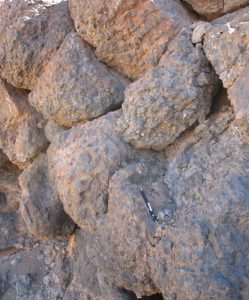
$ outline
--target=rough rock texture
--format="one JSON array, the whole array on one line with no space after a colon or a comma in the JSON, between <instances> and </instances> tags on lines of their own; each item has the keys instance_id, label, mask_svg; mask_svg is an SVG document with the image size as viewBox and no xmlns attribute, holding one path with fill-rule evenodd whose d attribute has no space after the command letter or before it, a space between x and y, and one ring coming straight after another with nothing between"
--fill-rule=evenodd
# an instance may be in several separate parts
<instances>
[{"instance_id":1,"label":"rough rock texture","mask_svg":"<svg viewBox=\"0 0 249 300\"><path fill-rule=\"evenodd\" d=\"M77 122L91 120L119 107L124 99L124 88L128 85L129 81L97 60L90 46L83 41L77 34L71 32L67 37L56 54L53 58L40 78L34 90L31 94L29 98L30 103L47 118L52 120L61 125L70 126Z\"/></svg>"},{"instance_id":2,"label":"rough rock texture","mask_svg":"<svg viewBox=\"0 0 249 300\"><path fill-rule=\"evenodd\" d=\"M58 124L53 121L48 121L45 127L45 134L47 139L51 144L52 142L56 136L66 130L66 128Z\"/></svg>"},{"instance_id":3,"label":"rough rock texture","mask_svg":"<svg viewBox=\"0 0 249 300\"><path fill-rule=\"evenodd\" d=\"M140 79L129 86L125 93L125 101L122 107L123 115L120 121L120 125L124 132L125 140L129 142L137 148L161 150L165 148L170 144L185 130L194 124L197 120L201 123L209 112L212 100L217 88L218 82L215 74L211 66L204 55L201 44L194 45L191 43L192 33L192 29L183 29L169 49L160 61L159 66L153 69Z\"/></svg>"},{"instance_id":4,"label":"rough rock texture","mask_svg":"<svg viewBox=\"0 0 249 300\"><path fill-rule=\"evenodd\" d=\"M50 178L48 173L47 154L40 154L38 158L23 172L19 178L20 185L22 189L22 199L20 205L21 213L24 220L30 233L41 239L61 239L66 237L74 230L74 224L67 214L64 212L62 204Z\"/></svg>"},{"instance_id":5,"label":"rough rock texture","mask_svg":"<svg viewBox=\"0 0 249 300\"><path fill-rule=\"evenodd\" d=\"M245 119L248 125L249 111L249 105L248 96L249 90L247 82L249 71L249 56L248 52L249 40L249 35L248 31L249 27L249 8L246 8L229 16L226 16L218 20L208 29L205 35L204 44L206 54L223 83L224 87L228 89L228 94L230 98L238 119Z\"/></svg>"},{"instance_id":6,"label":"rough rock texture","mask_svg":"<svg viewBox=\"0 0 249 300\"><path fill-rule=\"evenodd\" d=\"M101 1L97 0L84 2L80 1L70 0L69 5L72 17L74 20L77 32L87 41L96 48L96 54L99 59L116 69L131 79L136 79L142 76L147 70L156 65L169 44L183 26L191 24L195 19L183 5L177 0L159 0L153 1L147 0L143 1L133 0L123 0L119 1L113 0L109 0Z\"/></svg>"},{"instance_id":7,"label":"rough rock texture","mask_svg":"<svg viewBox=\"0 0 249 300\"><path fill-rule=\"evenodd\" d=\"M107 191L109 179L117 168L130 156L130 148L121 138L116 129L116 120L121 112L112 113L93 121L75 127L63 133L56 138L51 145L48 151L49 167L57 188L60 198L63 203L66 212L81 228L91 232L95 230L102 217L106 213L108 204L108 195Z\"/></svg>"},{"instance_id":8,"label":"rough rock texture","mask_svg":"<svg viewBox=\"0 0 249 300\"><path fill-rule=\"evenodd\" d=\"M152 221L140 192L140 187L146 191L147 195L152 201L151 202L156 211L160 211L162 207L174 210L171 202L166 198L167 192L167 188L163 181L164 179L164 170L162 158L152 157L148 154L143 154L139 159L118 171L112 176L109 186L109 192L108 211L106 217L93 238L88 241L88 255L105 275L118 286L121 286L136 293L139 296L156 294L159 290L151 279L150 268L148 264L150 243L151 237L155 230L155 223Z\"/></svg>"},{"instance_id":9,"label":"rough rock texture","mask_svg":"<svg viewBox=\"0 0 249 300\"><path fill-rule=\"evenodd\" d=\"M18 183L18 175L21 173L18 169L11 165L5 164L0 170L0 257L1 255L1 250L15 247L16 248L20 248L21 244L23 243L26 236L26 228L18 213L19 203L21 196L21 192L20 187Z\"/></svg>"},{"instance_id":10,"label":"rough rock texture","mask_svg":"<svg viewBox=\"0 0 249 300\"><path fill-rule=\"evenodd\" d=\"M183 0L186 2L191 5L192 8L199 14L208 18L208 19L212 19L227 13L234 11L238 9L246 6L249 5L249 1L247 0Z\"/></svg>"},{"instance_id":11,"label":"rough rock texture","mask_svg":"<svg viewBox=\"0 0 249 300\"><path fill-rule=\"evenodd\" d=\"M0 102L3 109L0 114L0 147L12 162L22 168L26 166L31 159L45 147L46 147L47 141L45 137L44 130L45 123L41 115L34 110L29 104L27 98L28 95L26 91L17 89L8 84L0 79Z\"/></svg>"},{"instance_id":12,"label":"rough rock texture","mask_svg":"<svg viewBox=\"0 0 249 300\"><path fill-rule=\"evenodd\" d=\"M222 134L226 127L221 123L225 120L213 124L209 129L200 128L203 137L199 142L193 143L183 151L169 164L165 177L165 182L168 186L170 198L176 203L176 211L174 215L174 226L164 228L160 241L153 250L154 254L151 259L151 263L153 278L158 284L167 299L173 296L178 299L246 299L249 293L248 286L248 248L249 244L248 227L249 208L248 195L249 180L248 165L249 148L247 144L243 144L233 125Z\"/></svg>"},{"instance_id":13,"label":"rough rock texture","mask_svg":"<svg viewBox=\"0 0 249 300\"><path fill-rule=\"evenodd\" d=\"M8 82L17 87L32 90L37 80L47 63L58 48L68 32L73 28L71 19L68 11L67 2L63 1L55 6L51 6L51 1L45 1L15 0L13 1L7 1L0 7L0 76L6 79Z\"/></svg>"}]
</instances>

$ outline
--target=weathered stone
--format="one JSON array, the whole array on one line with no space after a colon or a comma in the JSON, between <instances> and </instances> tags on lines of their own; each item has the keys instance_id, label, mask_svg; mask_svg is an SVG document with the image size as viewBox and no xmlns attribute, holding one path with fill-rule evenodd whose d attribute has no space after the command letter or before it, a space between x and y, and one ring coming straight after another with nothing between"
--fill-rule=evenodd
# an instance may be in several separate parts
<instances>
[{"instance_id":1,"label":"weathered stone","mask_svg":"<svg viewBox=\"0 0 249 300\"><path fill-rule=\"evenodd\" d=\"M218 82L217 76L204 54L201 44L194 45L191 43L192 33L192 29L183 29L174 42L160 61L159 66L151 70L143 77L129 86L125 93L125 100L122 107L123 112L123 116L120 121L120 126L124 131L124 138L137 148L163 150L170 144L184 131L191 126L197 121L202 122L209 112L213 97L216 93Z\"/></svg>"},{"instance_id":2,"label":"weathered stone","mask_svg":"<svg viewBox=\"0 0 249 300\"><path fill-rule=\"evenodd\" d=\"M8 157L10 161L22 168L26 166L31 159L45 147L46 147L47 141L45 137L44 130L45 123L41 115L34 110L28 103L26 91L17 89L0 80L0 97L1 107L4 107L0 115L0 147Z\"/></svg>"},{"instance_id":3,"label":"weathered stone","mask_svg":"<svg viewBox=\"0 0 249 300\"><path fill-rule=\"evenodd\" d=\"M21 214L25 222L30 233L41 239L60 239L68 237L74 228L74 224L67 214L64 212L62 204L50 178L48 173L47 158L46 154L40 154L38 158L23 172L19 178L20 185L22 189L22 197L20 205Z\"/></svg>"},{"instance_id":4,"label":"weathered stone","mask_svg":"<svg viewBox=\"0 0 249 300\"><path fill-rule=\"evenodd\" d=\"M8 161L8 157L4 154L2 150L0 148L0 167L1 167Z\"/></svg>"},{"instance_id":5,"label":"weathered stone","mask_svg":"<svg viewBox=\"0 0 249 300\"><path fill-rule=\"evenodd\" d=\"M248 5L249 5L249 1L247 0L183 0L186 2L190 4L195 11L199 14L208 18L209 19L217 18L217 17L227 13L232 12Z\"/></svg>"},{"instance_id":6,"label":"weathered stone","mask_svg":"<svg viewBox=\"0 0 249 300\"><path fill-rule=\"evenodd\" d=\"M112 113L93 121L75 127L57 136L51 145L48 151L49 163L49 167L53 176L60 198L63 203L65 210L75 222L83 229L92 232L96 229L103 216L107 212L108 196L108 187L109 179L116 170L130 155L130 148L121 138L118 133L116 127L116 120L120 113Z\"/></svg>"},{"instance_id":7,"label":"weathered stone","mask_svg":"<svg viewBox=\"0 0 249 300\"><path fill-rule=\"evenodd\" d=\"M56 54L48 65L45 71L40 78L34 90L31 94L29 98L30 103L47 118L56 122L61 125L70 126L80 121L85 121L93 119L110 111L119 107L124 99L124 88L128 85L129 81L97 60L90 46L85 43L77 34L71 32L67 37Z\"/></svg>"},{"instance_id":8,"label":"weathered stone","mask_svg":"<svg viewBox=\"0 0 249 300\"><path fill-rule=\"evenodd\" d=\"M164 295L165 299L198 299L202 300L209 299L245 299L248 294L248 264L249 260L248 253L249 241L248 228L249 206L248 197L249 177L248 168L249 148L248 144L243 144L235 128L228 122L223 129L215 124L201 133L203 137L200 141L186 147L169 165L166 172L165 179L169 192L169 196L176 205L172 226L165 226L155 234L158 241L150 256L150 265L152 278Z\"/></svg>"},{"instance_id":9,"label":"weathered stone","mask_svg":"<svg viewBox=\"0 0 249 300\"><path fill-rule=\"evenodd\" d=\"M46 65L58 48L65 37L67 33L71 31L73 27L66 2L65 1L53 6L47 1L16 0L12 1L6 0L0 9L0 76L6 79L8 82L17 87L32 90L38 78Z\"/></svg>"},{"instance_id":10,"label":"weathered stone","mask_svg":"<svg viewBox=\"0 0 249 300\"><path fill-rule=\"evenodd\" d=\"M150 202L156 213L167 207L169 211L174 211L174 205L167 197L168 192L167 187L164 183L164 159L155 157L151 154L140 154L138 159L133 163L115 173L110 180L109 191L108 211L106 217L96 233L88 242L88 255L105 275L118 286L121 286L136 293L138 297L155 294L160 291L151 279L150 268L148 264L149 258L149 250L151 246L152 237L155 232L156 224L152 220L140 192L140 187L144 190Z\"/></svg>"},{"instance_id":11,"label":"weathered stone","mask_svg":"<svg viewBox=\"0 0 249 300\"><path fill-rule=\"evenodd\" d=\"M52 142L56 136L57 135L61 133L66 130L66 128L58 124L53 121L48 121L45 127L45 134L47 139L51 144Z\"/></svg>"},{"instance_id":12,"label":"weathered stone","mask_svg":"<svg viewBox=\"0 0 249 300\"><path fill-rule=\"evenodd\" d=\"M131 79L137 79L142 76L145 72L157 64L160 58L172 40L181 28L194 22L195 18L178 0L156 0L152 1L148 0L143 1L133 0L109 0L101 1L97 0L85 2L70 0L69 5L70 11L75 23L76 30L83 38L96 48L96 54L98 58L119 71Z\"/></svg>"},{"instance_id":13,"label":"weathered stone","mask_svg":"<svg viewBox=\"0 0 249 300\"><path fill-rule=\"evenodd\" d=\"M248 125L249 113L249 100L248 96L249 90L246 78L248 77L249 67L249 56L248 52L249 40L249 35L248 31L249 27L249 7L232 14L219 19L209 28L205 34L204 45L206 55L212 64L223 83L224 87L228 89L228 94L235 111L238 120L245 120Z\"/></svg>"}]
</instances>

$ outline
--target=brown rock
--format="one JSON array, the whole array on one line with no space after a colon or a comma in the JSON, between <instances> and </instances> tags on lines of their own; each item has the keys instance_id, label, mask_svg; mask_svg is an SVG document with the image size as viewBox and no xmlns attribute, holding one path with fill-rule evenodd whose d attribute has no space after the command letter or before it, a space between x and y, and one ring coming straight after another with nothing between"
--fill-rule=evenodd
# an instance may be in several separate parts
<instances>
[{"instance_id":1,"label":"brown rock","mask_svg":"<svg viewBox=\"0 0 249 300\"><path fill-rule=\"evenodd\" d=\"M32 90L38 78L42 72L45 66L59 47L68 32L72 30L73 26L68 11L67 2L64 1L58 4L53 6L47 1L16 0L12 1L6 0L0 9L0 76L6 79L8 82L17 87Z\"/></svg>"},{"instance_id":2,"label":"brown rock","mask_svg":"<svg viewBox=\"0 0 249 300\"><path fill-rule=\"evenodd\" d=\"M157 0L153 1L147 0L143 1L133 0L123 0L119 1L113 0L109 0L101 1L97 0L86 2L70 0L69 5L70 11L75 23L76 30L83 38L96 48L96 54L99 59L118 70L129 78L134 80L139 78L148 70L157 64L160 58L167 48L169 44L183 26L191 24L196 18L177 0Z\"/></svg>"},{"instance_id":3,"label":"brown rock","mask_svg":"<svg viewBox=\"0 0 249 300\"><path fill-rule=\"evenodd\" d=\"M222 15L227 13L232 12L248 5L249 1L247 0L183 0L186 2L192 6L192 7L197 13L210 19L216 18Z\"/></svg>"},{"instance_id":4,"label":"brown rock","mask_svg":"<svg viewBox=\"0 0 249 300\"><path fill-rule=\"evenodd\" d=\"M146 75L130 85L125 94L125 100L122 107L123 115L120 121L120 126L124 131L124 138L137 148L163 150L170 144L184 131L191 126L197 121L202 122L209 112L213 96L217 91L218 81L213 69L204 54L201 44L194 45L191 43L192 35L192 29L183 29L174 42L160 61L159 66L149 71Z\"/></svg>"},{"instance_id":5,"label":"brown rock","mask_svg":"<svg viewBox=\"0 0 249 300\"><path fill-rule=\"evenodd\" d=\"M22 189L22 199L20 205L21 214L25 222L30 233L41 239L60 239L68 237L74 228L74 224L67 214L64 212L62 204L50 178L48 173L47 158L46 154L40 154L38 158L23 172L19 178L20 185Z\"/></svg>"},{"instance_id":6,"label":"brown rock","mask_svg":"<svg viewBox=\"0 0 249 300\"><path fill-rule=\"evenodd\" d=\"M90 46L85 43L77 34L71 32L67 37L56 54L48 65L45 71L40 78L35 88L29 98L30 103L47 118L65 126L71 126L77 122L90 120L119 107L124 99L124 88L128 85L129 81L97 60Z\"/></svg>"},{"instance_id":7,"label":"brown rock","mask_svg":"<svg viewBox=\"0 0 249 300\"><path fill-rule=\"evenodd\" d=\"M248 121L249 115L249 104L248 97L249 89L246 80L249 70L249 56L248 52L249 42L249 36L248 32L249 26L249 8L245 8L235 13L217 20L206 32L204 42L205 53L212 64L223 83L224 87L228 89L228 95L234 108L238 120L244 120L249 125Z\"/></svg>"},{"instance_id":8,"label":"brown rock","mask_svg":"<svg viewBox=\"0 0 249 300\"><path fill-rule=\"evenodd\" d=\"M95 263L98 268L112 281L118 286L123 287L136 293L138 297L155 294L160 291L151 279L150 268L148 263L149 259L149 250L153 241L152 235L155 234L156 224L152 220L140 192L140 186L145 192L150 202L156 213L160 211L162 207L168 207L169 211L174 210L171 201L167 198L168 192L166 185L164 183L164 160L156 157L151 154L140 154L138 159L134 162L116 172L111 178L109 186L109 190L108 211L106 217L93 238L88 240L88 255Z\"/></svg>"},{"instance_id":9,"label":"brown rock","mask_svg":"<svg viewBox=\"0 0 249 300\"><path fill-rule=\"evenodd\" d=\"M47 142L45 137L43 128L45 124L40 114L35 111L29 104L27 100L27 93L23 90L19 90L0 80L0 95L1 107L4 107L0 115L0 147L12 162L22 168L26 166L33 157L46 146Z\"/></svg>"},{"instance_id":10,"label":"brown rock","mask_svg":"<svg viewBox=\"0 0 249 300\"><path fill-rule=\"evenodd\" d=\"M57 136L48 150L49 166L55 182L60 198L63 203L66 213L83 229L91 233L95 231L107 210L108 196L108 187L109 179L112 175L129 156L130 152L129 146L123 142L116 129L116 120L120 113L112 113L100 118L82 125L79 125Z\"/></svg>"}]
</instances>

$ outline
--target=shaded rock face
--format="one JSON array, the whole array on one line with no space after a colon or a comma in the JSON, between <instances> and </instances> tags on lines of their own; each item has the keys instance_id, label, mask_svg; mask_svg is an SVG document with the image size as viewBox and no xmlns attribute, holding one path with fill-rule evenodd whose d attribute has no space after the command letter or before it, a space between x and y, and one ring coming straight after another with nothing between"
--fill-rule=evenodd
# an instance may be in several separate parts
<instances>
[{"instance_id":1,"label":"shaded rock face","mask_svg":"<svg viewBox=\"0 0 249 300\"><path fill-rule=\"evenodd\" d=\"M223 83L224 87L227 88L229 97L231 101L238 119L243 120L248 124L249 113L248 86L245 82L249 71L249 57L248 53L249 37L248 33L249 25L249 16L248 18L249 9L247 8L222 18L213 24L206 32L204 42L204 46L207 57L209 59Z\"/></svg>"},{"instance_id":2,"label":"shaded rock face","mask_svg":"<svg viewBox=\"0 0 249 300\"><path fill-rule=\"evenodd\" d=\"M38 78L51 57L59 47L64 38L73 28L71 19L68 11L67 2L63 1L54 6L48 1L13 0L15 1L5 1L0 9L0 75L13 85L20 88L32 90Z\"/></svg>"},{"instance_id":3,"label":"shaded rock face","mask_svg":"<svg viewBox=\"0 0 249 300\"><path fill-rule=\"evenodd\" d=\"M178 36L167 52L160 61L159 66L151 70L142 78L129 86L125 94L125 101L122 107L123 115L120 121L120 126L124 132L125 140L137 148L148 149L163 150L170 144L184 131L191 126L198 120L202 122L210 109L212 99L217 89L218 83L217 78L211 66L204 55L202 47L200 43L195 45L191 43L192 33L192 29L184 29Z\"/></svg>"},{"instance_id":4,"label":"shaded rock face","mask_svg":"<svg viewBox=\"0 0 249 300\"><path fill-rule=\"evenodd\" d=\"M41 115L34 110L29 104L27 100L27 91L16 89L0 79L0 99L1 105L4 109L1 111L0 118L0 147L12 162L22 168L26 166L33 157L46 146L47 142L44 132L45 123Z\"/></svg>"},{"instance_id":5,"label":"shaded rock face","mask_svg":"<svg viewBox=\"0 0 249 300\"><path fill-rule=\"evenodd\" d=\"M217 17L230 12L234 11L238 9L246 6L249 5L249 1L247 0L207 0L183 0L185 1L189 4L190 4L193 9L199 14L209 19L217 18Z\"/></svg>"},{"instance_id":6,"label":"shaded rock face","mask_svg":"<svg viewBox=\"0 0 249 300\"><path fill-rule=\"evenodd\" d=\"M121 138L116 129L116 120L120 112L115 112L88 123L74 127L74 128L63 133L56 138L51 145L48 151L48 155L49 167L58 191L60 198L63 203L65 210L74 221L83 229L89 232L93 232L96 228L102 217L107 212L108 198L108 187L109 179L117 168L131 155L129 147Z\"/></svg>"},{"instance_id":7,"label":"shaded rock face","mask_svg":"<svg viewBox=\"0 0 249 300\"><path fill-rule=\"evenodd\" d=\"M67 37L56 54L48 65L45 71L40 78L34 90L31 94L29 98L30 103L47 118L65 126L71 126L77 122L91 120L104 114L111 110L116 109L120 106L124 99L124 88L128 85L129 81L97 60L90 46L85 43L77 34L71 32Z\"/></svg>"},{"instance_id":8,"label":"shaded rock face","mask_svg":"<svg viewBox=\"0 0 249 300\"><path fill-rule=\"evenodd\" d=\"M74 224L64 211L62 204L50 178L48 172L47 156L44 154L40 154L38 158L23 172L19 178L20 185L22 189L22 199L20 205L21 214L25 222L30 233L41 239L61 239L69 236L74 228Z\"/></svg>"},{"instance_id":9,"label":"shaded rock face","mask_svg":"<svg viewBox=\"0 0 249 300\"><path fill-rule=\"evenodd\" d=\"M138 79L148 70L157 64L160 58L172 40L183 26L191 24L195 19L183 5L178 1L173 0L139 1L124 0L118 1L114 0L102 1L97 0L85 2L70 0L69 5L72 17L74 20L77 32L87 41L96 48L96 54L99 59L118 70L132 80Z\"/></svg>"}]
</instances>

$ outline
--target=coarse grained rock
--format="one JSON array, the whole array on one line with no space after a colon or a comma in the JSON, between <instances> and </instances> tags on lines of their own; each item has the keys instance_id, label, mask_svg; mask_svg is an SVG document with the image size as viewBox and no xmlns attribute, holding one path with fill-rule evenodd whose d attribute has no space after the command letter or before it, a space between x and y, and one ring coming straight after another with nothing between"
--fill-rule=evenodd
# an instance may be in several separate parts
<instances>
[{"instance_id":1,"label":"coarse grained rock","mask_svg":"<svg viewBox=\"0 0 249 300\"><path fill-rule=\"evenodd\" d=\"M148 70L157 64L160 58L181 28L194 22L196 19L183 5L179 0L156 0L152 1L146 0L141 1L137 0L109 0L101 1L97 0L81 2L82 1L69 0L69 6L72 18L74 19L76 30L83 38L96 48L96 55L100 60L113 67L131 79L135 80L142 76Z\"/></svg>"},{"instance_id":2,"label":"coarse grained rock","mask_svg":"<svg viewBox=\"0 0 249 300\"><path fill-rule=\"evenodd\" d=\"M80 121L85 121L93 119L102 115L121 106L124 99L124 90L129 83L128 80L102 63L98 61L94 54L93 49L76 34L72 32L67 37L56 54L51 60L46 69L40 78L35 88L29 97L30 103L48 119L52 120L61 125L69 127Z\"/></svg>"},{"instance_id":3,"label":"coarse grained rock","mask_svg":"<svg viewBox=\"0 0 249 300\"><path fill-rule=\"evenodd\" d=\"M73 222L64 211L63 206L55 189L49 175L48 170L47 156L43 153L41 153L28 168L26 168L19 178L19 182L22 190L22 198L20 204L20 210L23 218L27 226L28 231L40 239L60 239L67 238L72 232L75 226Z\"/></svg>"},{"instance_id":4,"label":"coarse grained rock","mask_svg":"<svg viewBox=\"0 0 249 300\"><path fill-rule=\"evenodd\" d=\"M154 154L150 153L139 153L138 157L132 162L125 167L117 171L111 178L109 186L109 191L108 211L104 220L94 236L88 240L87 247L87 252L90 258L109 280L113 281L116 285L132 291L139 297L146 295L153 295L160 291L151 279L150 268L148 263L151 244L153 241L153 235L156 229L156 225L148 212L139 188L143 189L157 215L158 215L162 208L168 208L169 211L174 211L174 203L167 197L168 193L167 187L164 182L164 175L165 163L162 157L158 157Z\"/></svg>"},{"instance_id":5,"label":"coarse grained rock","mask_svg":"<svg viewBox=\"0 0 249 300\"><path fill-rule=\"evenodd\" d=\"M191 6L196 12L202 16L206 17L208 19L213 19L218 17L224 14L226 14L237 10L248 5L249 5L249 1L247 0L183 0L186 2L191 5Z\"/></svg>"},{"instance_id":6,"label":"coarse grained rock","mask_svg":"<svg viewBox=\"0 0 249 300\"><path fill-rule=\"evenodd\" d=\"M0 114L0 147L7 156L11 162L17 165L21 168L24 168L34 156L42 150L47 145L47 141L45 137L44 130L45 122L41 115L30 106L27 98L28 96L27 91L15 88L4 81L0 81L0 97L1 107L4 107Z\"/></svg>"},{"instance_id":7,"label":"coarse grained rock","mask_svg":"<svg viewBox=\"0 0 249 300\"><path fill-rule=\"evenodd\" d=\"M146 149L163 150L170 144L184 131L190 127L197 121L202 122L209 112L213 97L217 91L218 83L218 79L212 67L204 55L201 43L192 44L192 29L187 28L182 30L168 50L161 59L159 65L150 71L137 81L131 84L125 92L125 100L122 107L123 115L120 121L120 127L124 132L124 139L137 148Z\"/></svg>"},{"instance_id":8,"label":"coarse grained rock","mask_svg":"<svg viewBox=\"0 0 249 300\"><path fill-rule=\"evenodd\" d=\"M248 31L249 27L249 9L248 7L235 13L216 20L208 29L205 34L204 43L204 48L208 59L209 59L223 83L224 87L228 89L228 94L235 111L237 119L241 121L241 125L246 122L248 128L249 122L248 123L249 113L249 100L248 96L249 90L246 82L249 72L249 57L248 53L249 37Z\"/></svg>"},{"instance_id":9,"label":"coarse grained rock","mask_svg":"<svg viewBox=\"0 0 249 300\"><path fill-rule=\"evenodd\" d=\"M65 37L73 28L73 23L70 17L66 0L54 5L48 1L15 0L9 1L4 2L0 9L0 76L16 87L25 89L32 90L38 78L46 65L58 48Z\"/></svg>"},{"instance_id":10,"label":"coarse grained rock","mask_svg":"<svg viewBox=\"0 0 249 300\"><path fill-rule=\"evenodd\" d=\"M60 125L53 121L48 121L45 127L45 134L47 139L51 144L52 142L56 136L57 135L61 133L67 129L67 128Z\"/></svg>"},{"instance_id":11,"label":"coarse grained rock","mask_svg":"<svg viewBox=\"0 0 249 300\"><path fill-rule=\"evenodd\" d=\"M20 187L18 183L18 176L21 172L16 167L12 166L12 168L4 166L0 169L0 251L11 248L21 248L26 236L26 229L24 224L22 221L18 212L21 195Z\"/></svg>"},{"instance_id":12,"label":"coarse grained rock","mask_svg":"<svg viewBox=\"0 0 249 300\"><path fill-rule=\"evenodd\" d=\"M249 179L248 165L249 151L249 145L242 141L233 123L222 124L222 119L217 123L213 122L212 126L207 129L200 128L202 138L188 146L170 162L165 175L165 182L168 188L170 198L176 203L176 210L174 214L172 226L164 226L158 237L158 241L150 256L150 265L152 278L162 292L165 299L188 299L192 300L217 299L246 299L248 294L248 281L249 259L248 255L249 239L248 233L249 201L248 195Z\"/></svg>"},{"instance_id":13,"label":"coarse grained rock","mask_svg":"<svg viewBox=\"0 0 249 300\"><path fill-rule=\"evenodd\" d=\"M108 187L109 179L120 166L122 162L128 159L131 154L130 148L122 139L117 131L116 124L116 120L121 112L114 112L106 115L100 118L74 127L70 130L65 131L54 139L48 150L48 163L51 174L66 212L74 221L78 225L84 230L93 233L96 229L103 216L106 212L108 207Z\"/></svg>"}]
</instances>

